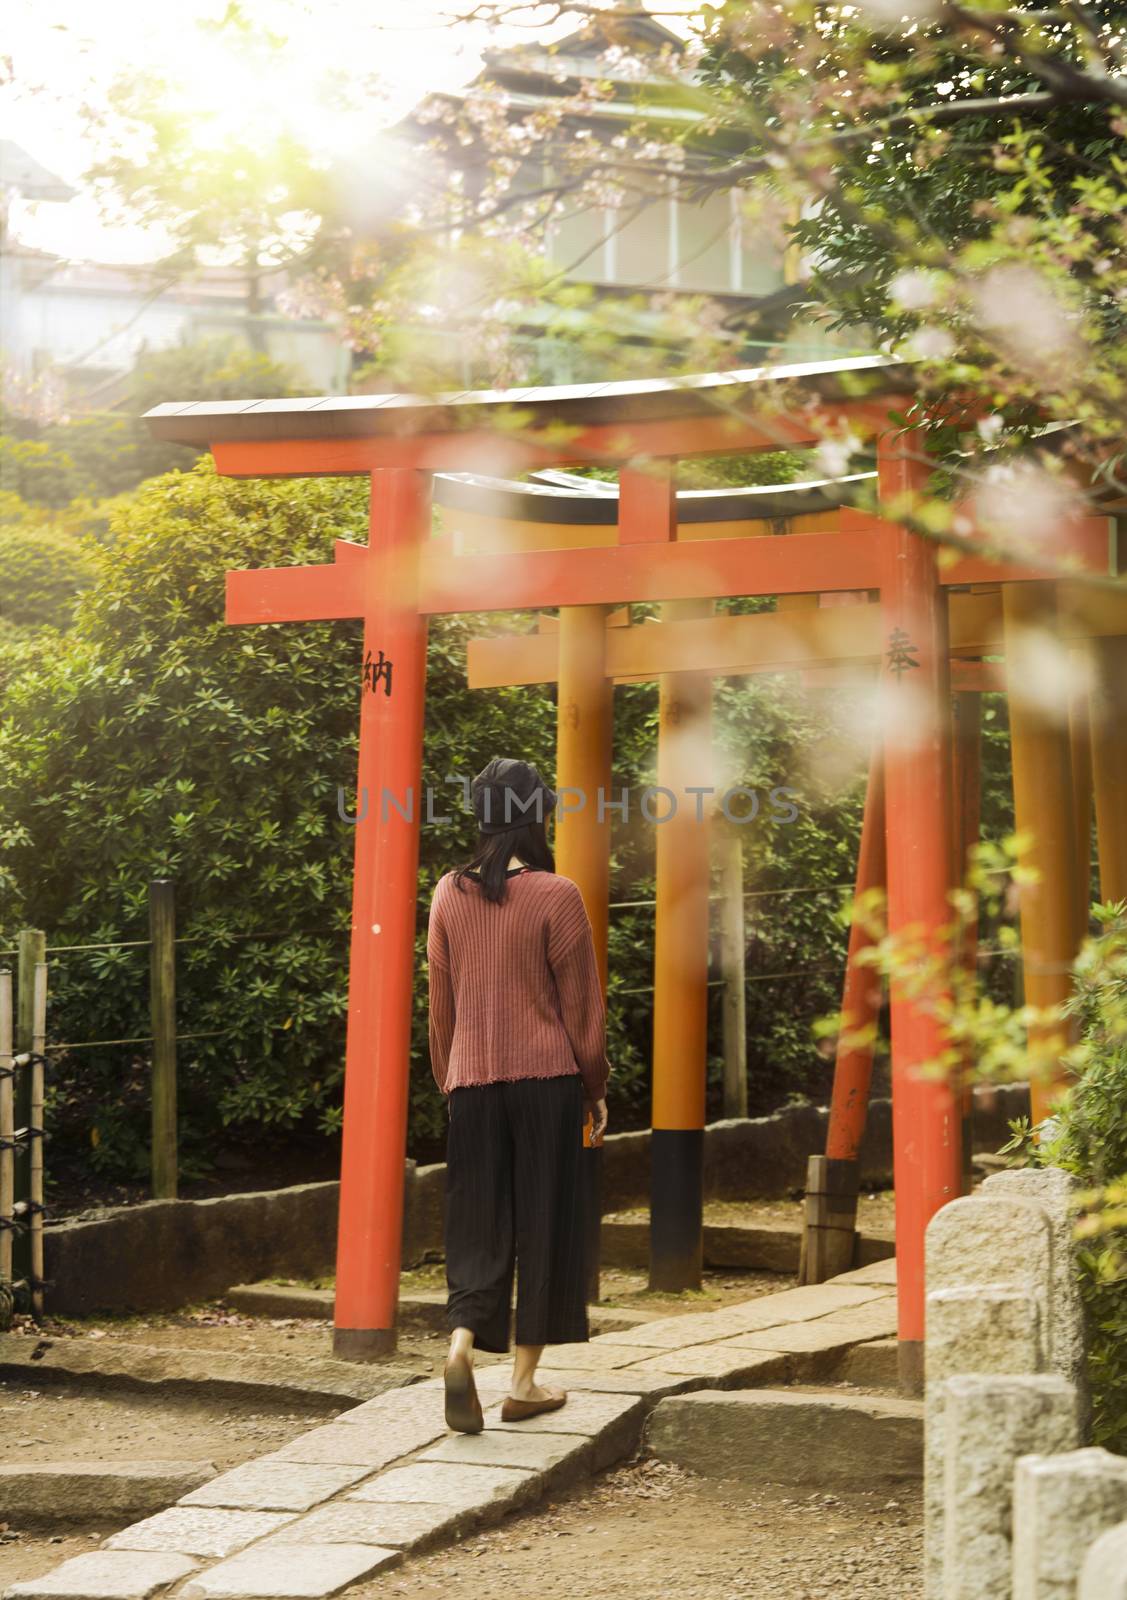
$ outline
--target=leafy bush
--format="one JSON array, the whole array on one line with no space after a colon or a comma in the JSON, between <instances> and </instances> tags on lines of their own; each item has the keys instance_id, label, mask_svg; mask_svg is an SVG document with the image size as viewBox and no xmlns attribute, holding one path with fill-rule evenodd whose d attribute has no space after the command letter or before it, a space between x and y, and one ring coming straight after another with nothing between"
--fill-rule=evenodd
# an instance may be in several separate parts
<instances>
[{"instance_id":1,"label":"leafy bush","mask_svg":"<svg viewBox=\"0 0 1127 1600\"><path fill-rule=\"evenodd\" d=\"M1035 1130L1025 1118L1011 1124L1012 1140L1004 1149L1017 1161L1062 1168L1080 1179L1084 1187L1078 1224L1080 1284L1089 1319L1089 1369L1093 1402L1093 1434L1095 1442L1127 1455L1127 903L1093 908L1101 932L1086 941L1075 963L1074 995L1064 1010L1079 1026L1079 1038L1066 1055L1075 1080L1061 1106Z\"/></svg>"},{"instance_id":2,"label":"leafy bush","mask_svg":"<svg viewBox=\"0 0 1127 1600\"><path fill-rule=\"evenodd\" d=\"M62 629L69 626L79 594L93 582L94 569L78 540L56 529L0 525L0 622L26 628L47 626Z\"/></svg>"},{"instance_id":3,"label":"leafy bush","mask_svg":"<svg viewBox=\"0 0 1127 1600\"><path fill-rule=\"evenodd\" d=\"M1069 1062L1078 1077L1058 1115L1050 1122L1034 1152L1039 1163L1058 1165L1078 1176L1087 1188L1087 1213L1079 1225L1081 1284L1090 1320L1089 1370L1093 1389L1093 1426L1095 1442L1127 1455L1127 905L1097 907L1101 933L1086 942L1075 966L1076 989L1068 1010L1080 1026L1080 1039L1069 1053Z\"/></svg>"}]
</instances>

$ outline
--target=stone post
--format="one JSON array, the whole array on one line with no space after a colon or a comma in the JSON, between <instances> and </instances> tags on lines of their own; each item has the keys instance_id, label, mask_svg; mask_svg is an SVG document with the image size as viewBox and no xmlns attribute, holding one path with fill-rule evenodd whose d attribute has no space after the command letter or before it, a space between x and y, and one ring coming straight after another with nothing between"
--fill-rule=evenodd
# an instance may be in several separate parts
<instances>
[{"instance_id":1,"label":"stone post","mask_svg":"<svg viewBox=\"0 0 1127 1600\"><path fill-rule=\"evenodd\" d=\"M1014 1482L1014 1521L1013 1600L1075 1600L1081 1568L1092 1542L1127 1518L1127 1459L1100 1448L1086 1448L1063 1455L1028 1454L1017 1461ZM1099 1600L1110 1600L1105 1592Z\"/></svg>"},{"instance_id":2,"label":"stone post","mask_svg":"<svg viewBox=\"0 0 1127 1600\"><path fill-rule=\"evenodd\" d=\"M944 1488L944 1539L942 1600L1011 1600L1012 1562L1011 1541L1014 1469L1017 1459L1030 1453L1030 1448L1068 1450L1076 1444L1078 1433L1075 1390L1055 1374L1030 1376L955 1376L943 1382Z\"/></svg>"},{"instance_id":3,"label":"stone post","mask_svg":"<svg viewBox=\"0 0 1127 1600\"><path fill-rule=\"evenodd\" d=\"M943 1600L943 1584L945 1456L943 1422L945 1380L958 1375L1032 1375L1044 1370L1044 1358L1038 1306L1032 1295L1017 1289L991 1286L935 1290L927 1296L926 1384L925 1393L925 1586L928 1600Z\"/></svg>"},{"instance_id":4,"label":"stone post","mask_svg":"<svg viewBox=\"0 0 1127 1600\"><path fill-rule=\"evenodd\" d=\"M958 1199L938 1212L927 1229L926 1258L928 1288L925 1363L925 1590L928 1600L943 1598L944 1504L943 1382L959 1374L1032 1375L1046 1370L1048 1287L1052 1258L1052 1237L1049 1218L1032 1203L1011 1197Z\"/></svg>"},{"instance_id":5,"label":"stone post","mask_svg":"<svg viewBox=\"0 0 1127 1600\"><path fill-rule=\"evenodd\" d=\"M1058 1168L1005 1170L986 1179L979 1190L979 1198L1017 1200L1038 1208L1047 1216L1052 1237L1051 1268L1047 1284L1048 1308L1048 1368L1077 1386L1082 1427L1086 1435L1090 1402L1087 1369L1086 1316L1080 1292L1075 1243L1075 1197L1081 1187L1078 1179Z\"/></svg>"},{"instance_id":6,"label":"stone post","mask_svg":"<svg viewBox=\"0 0 1127 1600\"><path fill-rule=\"evenodd\" d=\"M1127 1600L1127 1521L1101 1535L1087 1552L1081 1571L1077 1600Z\"/></svg>"}]
</instances>

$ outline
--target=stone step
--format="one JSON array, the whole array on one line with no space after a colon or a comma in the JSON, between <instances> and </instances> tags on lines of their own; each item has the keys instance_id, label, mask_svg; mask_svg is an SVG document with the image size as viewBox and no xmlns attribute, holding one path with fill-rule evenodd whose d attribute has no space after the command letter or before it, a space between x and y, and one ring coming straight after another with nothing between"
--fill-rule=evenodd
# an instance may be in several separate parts
<instances>
[{"instance_id":1,"label":"stone step","mask_svg":"<svg viewBox=\"0 0 1127 1600\"><path fill-rule=\"evenodd\" d=\"M334 1412L353 1402L360 1402L429 1374L430 1366L421 1362L365 1365L331 1358L231 1354L139 1345L131 1341L106 1339L95 1342L80 1336L54 1336L40 1340L19 1335L0 1335L0 1378L23 1380L34 1378L34 1387L61 1380L145 1390L157 1389L225 1400L244 1399L281 1406L297 1405Z\"/></svg>"},{"instance_id":2,"label":"stone step","mask_svg":"<svg viewBox=\"0 0 1127 1600\"><path fill-rule=\"evenodd\" d=\"M900 1390L899 1374L898 1339L891 1337L856 1345L847 1351L834 1375L838 1379L865 1389L883 1390L896 1395Z\"/></svg>"},{"instance_id":3,"label":"stone step","mask_svg":"<svg viewBox=\"0 0 1127 1600\"><path fill-rule=\"evenodd\" d=\"M698 1391L660 1400L647 1419L642 1447L650 1455L713 1478L738 1478L746 1484L768 1483L813 1489L842 1490L922 1478L923 1402L883 1396L860 1397L785 1390L759 1390Z\"/></svg>"},{"instance_id":4,"label":"stone step","mask_svg":"<svg viewBox=\"0 0 1127 1600\"><path fill-rule=\"evenodd\" d=\"M280 1318L332 1320L335 1291L269 1282L233 1285L222 1298L233 1309L247 1315ZM405 1291L399 1298L399 1319L404 1328L445 1333L446 1294L442 1289ZM653 1319L659 1313L592 1304L587 1310L591 1336L627 1330Z\"/></svg>"},{"instance_id":5,"label":"stone step","mask_svg":"<svg viewBox=\"0 0 1127 1600\"><path fill-rule=\"evenodd\" d=\"M719 1269L769 1271L790 1275L796 1274L799 1266L802 1231L800 1225L758 1226L747 1224L713 1224L705 1222L703 1229L703 1259L705 1266ZM601 1230L601 1261L604 1266L629 1269L647 1267L649 1248L649 1225L647 1221L603 1219ZM858 1268L895 1256L895 1246L892 1236L862 1234L858 1236L854 1264Z\"/></svg>"},{"instance_id":6,"label":"stone step","mask_svg":"<svg viewBox=\"0 0 1127 1600\"><path fill-rule=\"evenodd\" d=\"M136 1460L113 1462L61 1461L55 1462L25 1462L18 1465L0 1465L0 1506L6 1519L22 1528L71 1522L120 1519L151 1514L216 1477L216 1468L210 1461Z\"/></svg>"}]
</instances>

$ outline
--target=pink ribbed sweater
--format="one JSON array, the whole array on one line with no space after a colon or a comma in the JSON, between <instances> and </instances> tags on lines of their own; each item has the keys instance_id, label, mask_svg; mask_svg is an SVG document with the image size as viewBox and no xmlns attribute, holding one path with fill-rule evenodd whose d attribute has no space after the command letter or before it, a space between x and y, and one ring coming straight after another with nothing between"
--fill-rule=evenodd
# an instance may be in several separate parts
<instances>
[{"instance_id":1,"label":"pink ribbed sweater","mask_svg":"<svg viewBox=\"0 0 1127 1600\"><path fill-rule=\"evenodd\" d=\"M591 929L578 887L571 880L549 872L526 870L508 878L503 902L489 903L474 880L464 880L460 890L451 872L438 881L432 899L428 926L429 1030L432 1071L440 1091L503 1080L581 1073L588 1099L603 1098L609 1071L605 1048L605 1012Z\"/></svg>"}]
</instances>

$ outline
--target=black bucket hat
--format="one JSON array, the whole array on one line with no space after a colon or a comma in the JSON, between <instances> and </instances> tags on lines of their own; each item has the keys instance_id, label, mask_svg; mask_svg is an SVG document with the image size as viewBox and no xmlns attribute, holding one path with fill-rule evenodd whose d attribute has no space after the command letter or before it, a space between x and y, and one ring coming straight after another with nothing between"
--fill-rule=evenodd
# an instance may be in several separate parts
<instances>
[{"instance_id":1,"label":"black bucket hat","mask_svg":"<svg viewBox=\"0 0 1127 1600\"><path fill-rule=\"evenodd\" d=\"M556 803L557 795L541 778L535 766L525 761L495 757L471 782L471 795L479 831L487 836L514 830L532 821L545 821Z\"/></svg>"}]
</instances>

